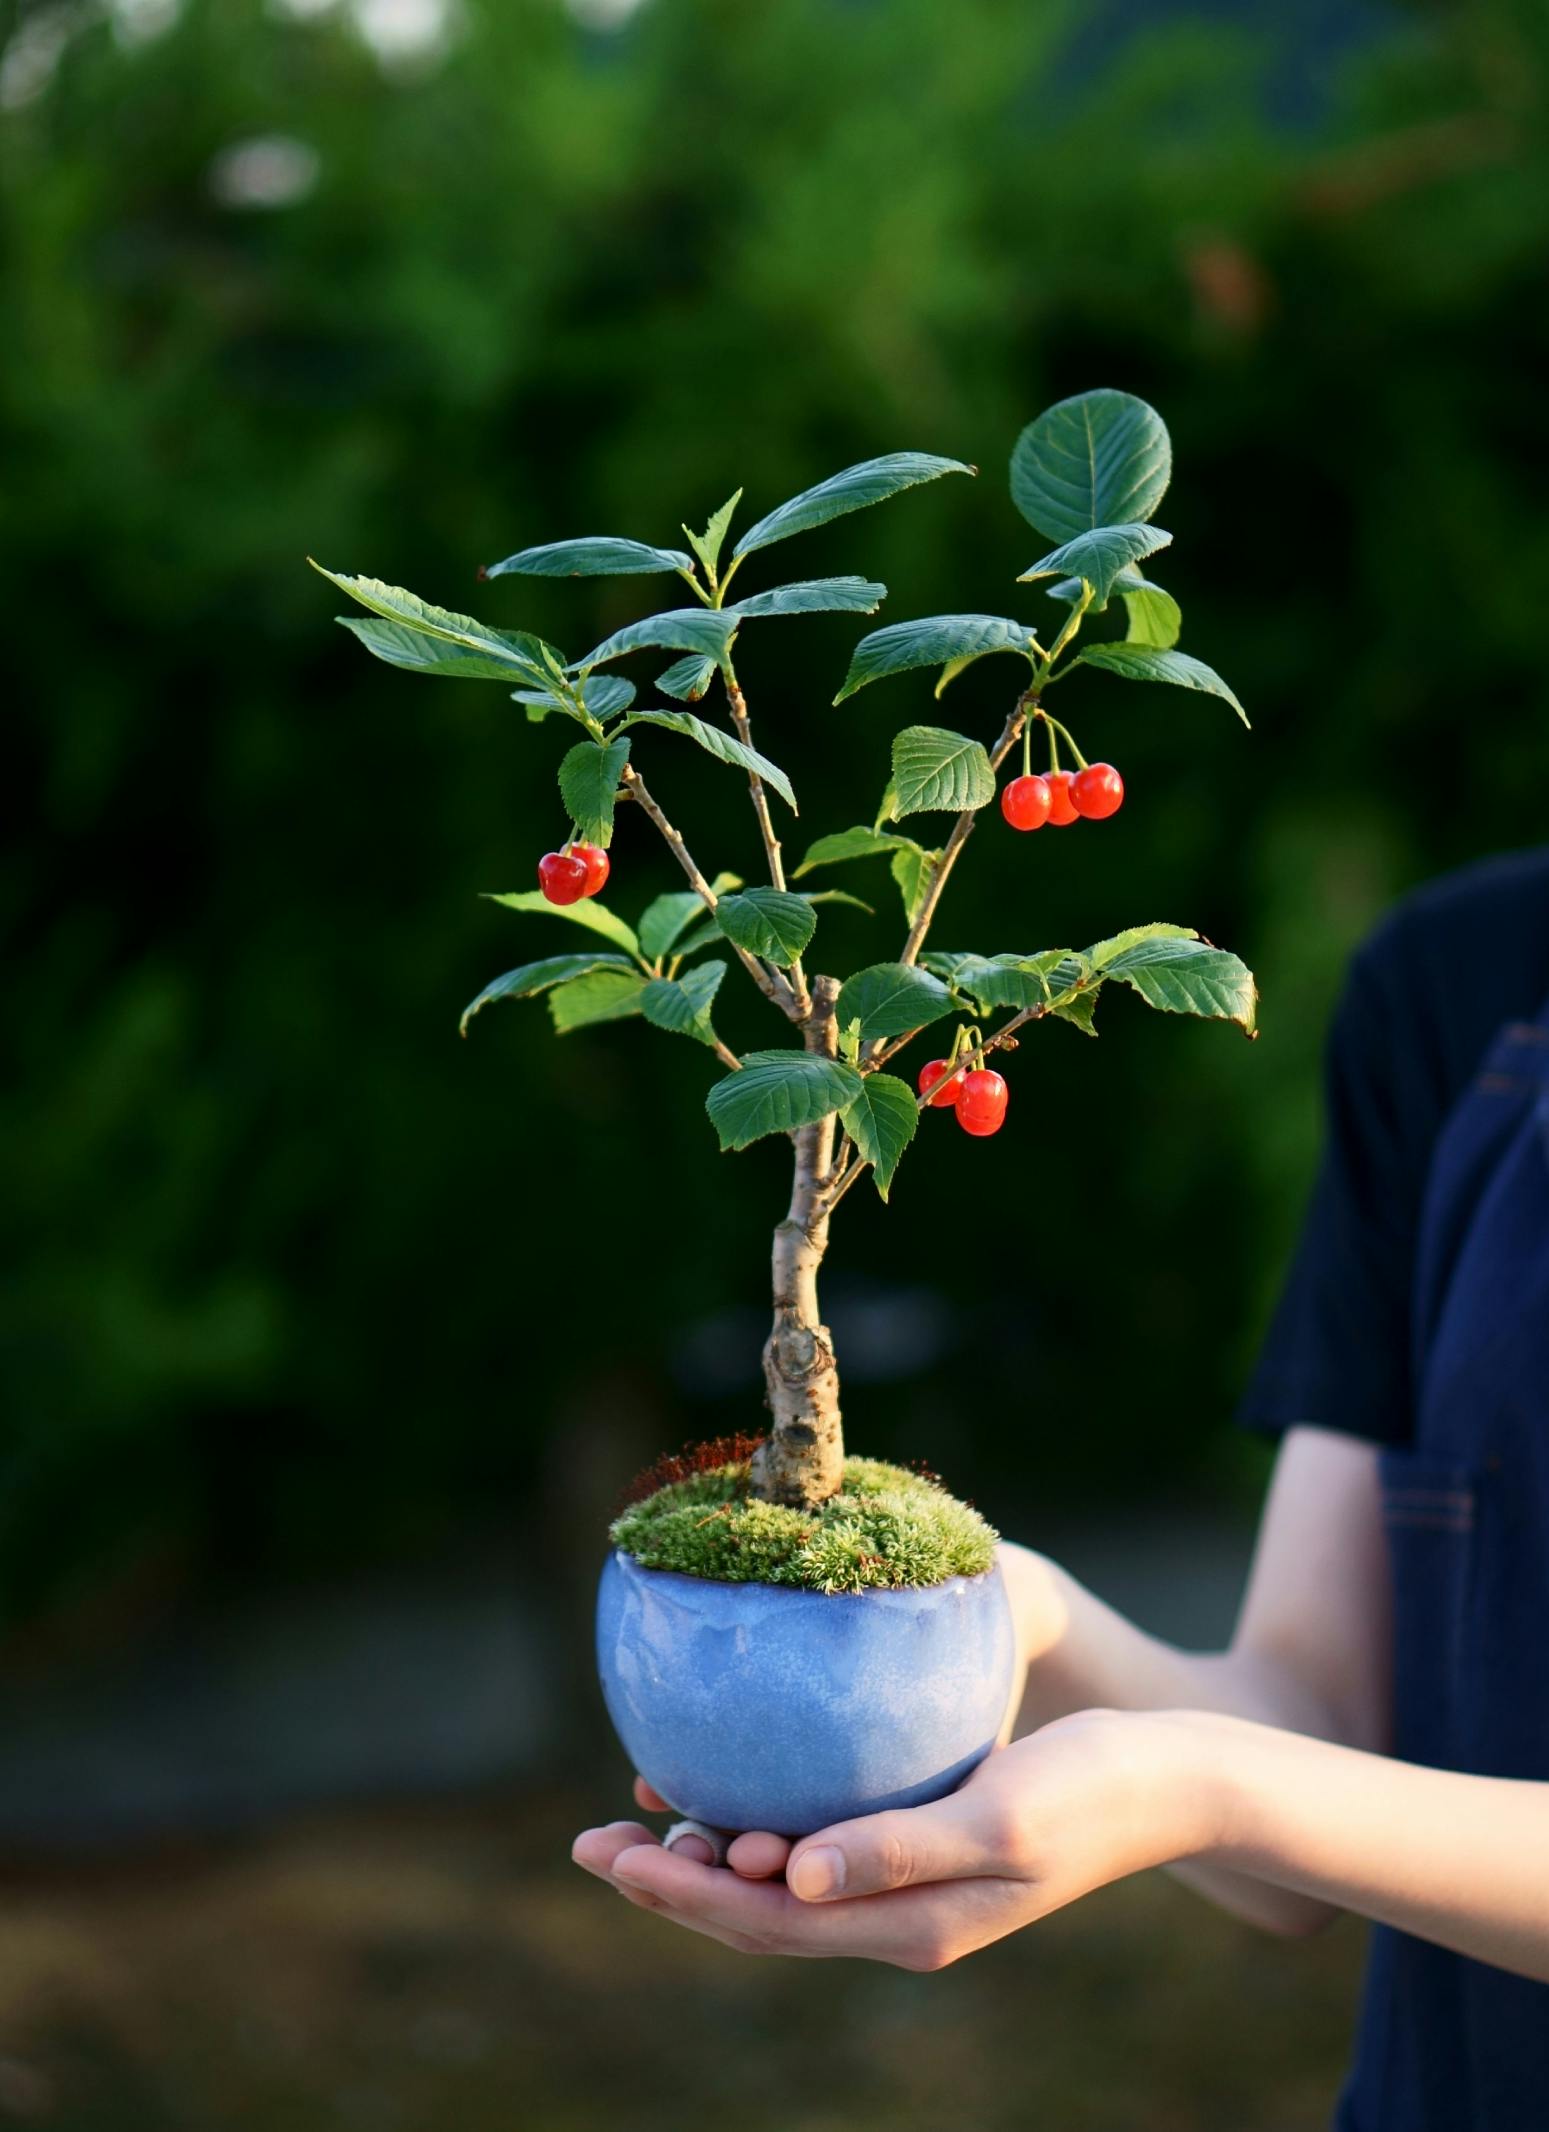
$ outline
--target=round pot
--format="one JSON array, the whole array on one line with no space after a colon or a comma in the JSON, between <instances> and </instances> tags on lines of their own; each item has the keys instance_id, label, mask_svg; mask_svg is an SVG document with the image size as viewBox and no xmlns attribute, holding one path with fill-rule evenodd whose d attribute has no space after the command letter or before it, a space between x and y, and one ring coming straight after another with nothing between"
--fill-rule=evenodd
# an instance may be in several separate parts
<instances>
[{"instance_id":1,"label":"round pot","mask_svg":"<svg viewBox=\"0 0 1549 2132\"><path fill-rule=\"evenodd\" d=\"M1013 1622L1000 1571L923 1588L835 1594L749 1583L725 1583L648 1569L615 1550L601 1572L597 1628L599 1670L608 1710L633 1767L680 1813L726 1830L766 1829L794 1838L851 1817L928 1802L952 1790L991 1749L1007 1711L1015 1661Z\"/></svg>"}]
</instances>

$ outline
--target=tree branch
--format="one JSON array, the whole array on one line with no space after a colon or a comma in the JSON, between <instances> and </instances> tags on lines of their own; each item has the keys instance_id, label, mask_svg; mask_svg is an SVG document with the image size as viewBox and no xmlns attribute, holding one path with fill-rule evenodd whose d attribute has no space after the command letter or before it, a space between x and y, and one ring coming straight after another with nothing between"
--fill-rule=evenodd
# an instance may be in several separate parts
<instances>
[{"instance_id":1,"label":"tree branch","mask_svg":"<svg viewBox=\"0 0 1549 2132\"><path fill-rule=\"evenodd\" d=\"M934 916L948 877L976 822L977 810L965 810L957 817L920 909L911 928L900 961L906 965L915 964ZM998 770L1022 734L1029 713L1036 705L1036 690L1030 687L1018 700L990 754L991 767Z\"/></svg>"},{"instance_id":2,"label":"tree branch","mask_svg":"<svg viewBox=\"0 0 1549 2132\"><path fill-rule=\"evenodd\" d=\"M627 764L622 772L621 787L638 803L660 831L692 886L710 913L717 911L718 898L690 855L681 835L669 822L632 764ZM728 941L761 991L789 1018L800 1019L792 988L748 951Z\"/></svg>"},{"instance_id":3,"label":"tree branch","mask_svg":"<svg viewBox=\"0 0 1549 2132\"><path fill-rule=\"evenodd\" d=\"M764 845L771 883L775 889L783 892L786 888L781 843L775 833L765 787L759 773L749 769L748 778L750 795ZM752 747L750 719L741 687L729 667L723 668L723 683L737 737L745 747ZM807 1015L811 1004L802 964L799 957L791 964L789 980L799 1015Z\"/></svg>"}]
</instances>

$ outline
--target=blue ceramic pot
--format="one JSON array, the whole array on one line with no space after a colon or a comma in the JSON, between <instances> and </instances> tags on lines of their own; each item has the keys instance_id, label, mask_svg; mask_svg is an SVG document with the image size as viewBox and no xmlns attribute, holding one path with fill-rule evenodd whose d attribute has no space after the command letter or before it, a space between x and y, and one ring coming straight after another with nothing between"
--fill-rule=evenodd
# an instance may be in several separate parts
<instances>
[{"instance_id":1,"label":"blue ceramic pot","mask_svg":"<svg viewBox=\"0 0 1549 2132\"><path fill-rule=\"evenodd\" d=\"M991 1749L1007 1709L1015 1659L1012 1617L999 1570L930 1587L836 1595L750 1583L727 1583L650 1570L616 1550L602 1570L597 1627L599 1668L609 1713L634 1768L681 1813L725 1830L768 1829L794 1838L854 1816L927 1802L952 1790Z\"/></svg>"}]
</instances>

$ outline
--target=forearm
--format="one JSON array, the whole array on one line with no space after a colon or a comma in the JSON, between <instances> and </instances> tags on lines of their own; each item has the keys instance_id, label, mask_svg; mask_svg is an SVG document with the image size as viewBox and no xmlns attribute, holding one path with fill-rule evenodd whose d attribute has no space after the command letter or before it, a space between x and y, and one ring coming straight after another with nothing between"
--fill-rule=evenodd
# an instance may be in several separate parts
<instances>
[{"instance_id":1,"label":"forearm","mask_svg":"<svg viewBox=\"0 0 1549 2132\"><path fill-rule=\"evenodd\" d=\"M1211 1792L1216 1837L1196 1862L1246 1873L1307 1898L1330 1903L1528 1977L1549 1983L1549 1784L1464 1775L1415 1765L1229 1718L1182 1711L1166 1721L1187 1728L1195 1746L1194 1765Z\"/></svg>"}]
</instances>

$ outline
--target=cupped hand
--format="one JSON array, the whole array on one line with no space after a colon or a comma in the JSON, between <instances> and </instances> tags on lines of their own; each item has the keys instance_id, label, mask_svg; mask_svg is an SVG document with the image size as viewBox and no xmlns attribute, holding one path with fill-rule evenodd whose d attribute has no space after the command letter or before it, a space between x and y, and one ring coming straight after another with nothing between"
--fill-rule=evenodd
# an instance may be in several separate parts
<instances>
[{"instance_id":1,"label":"cupped hand","mask_svg":"<svg viewBox=\"0 0 1549 2132\"><path fill-rule=\"evenodd\" d=\"M669 1851L638 1821L586 1831L573 1846L573 1859L640 1906L746 1953L865 1957L916 1971L936 1970L1118 1877L1205 1850L1217 1827L1207 1768L1186 1715L1093 1711L1066 1718L991 1754L955 1793L931 1805L876 1814L816 1832L794 1845L766 1831L737 1836L723 1869L707 1863L708 1846L686 1835ZM649 1812L665 1807L649 1786L636 1782L636 1801Z\"/></svg>"}]
</instances>

